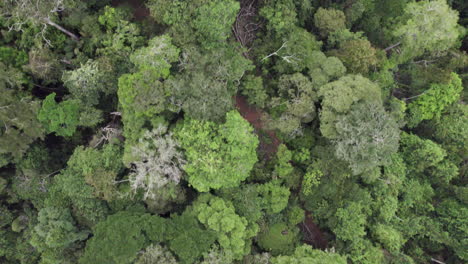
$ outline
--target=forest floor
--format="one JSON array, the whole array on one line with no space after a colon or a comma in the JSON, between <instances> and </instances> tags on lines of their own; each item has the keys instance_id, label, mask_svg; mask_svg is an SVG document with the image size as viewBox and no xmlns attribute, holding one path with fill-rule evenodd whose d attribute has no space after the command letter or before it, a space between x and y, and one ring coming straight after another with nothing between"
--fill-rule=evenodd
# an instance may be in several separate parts
<instances>
[{"instance_id":1,"label":"forest floor","mask_svg":"<svg viewBox=\"0 0 468 264\"><path fill-rule=\"evenodd\" d=\"M263 111L252 105L248 104L246 97L238 94L235 98L235 104L237 109L243 117L245 119L254 127L255 131L259 137L260 143L258 151L267 159L270 159L277 151L278 147L281 143L280 139L276 135L274 131L265 128L264 115L266 115Z\"/></svg>"},{"instance_id":2,"label":"forest floor","mask_svg":"<svg viewBox=\"0 0 468 264\"><path fill-rule=\"evenodd\" d=\"M137 21L141 21L145 19L146 17L150 15L150 13L149 9L145 6L145 2L140 0L112 0L111 4L113 5L111 6L118 6L125 5L131 7L133 11L133 15L135 20Z\"/></svg>"}]
</instances>

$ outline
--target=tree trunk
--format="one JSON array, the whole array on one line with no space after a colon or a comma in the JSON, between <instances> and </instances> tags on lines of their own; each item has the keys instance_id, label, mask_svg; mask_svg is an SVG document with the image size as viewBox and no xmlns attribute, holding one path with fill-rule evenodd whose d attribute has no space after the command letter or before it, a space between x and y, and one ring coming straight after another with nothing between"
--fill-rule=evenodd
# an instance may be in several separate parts
<instances>
[{"instance_id":1,"label":"tree trunk","mask_svg":"<svg viewBox=\"0 0 468 264\"><path fill-rule=\"evenodd\" d=\"M390 46L384 49L384 51L387 51L392 49L400 45L401 43L402 42L397 42L397 43Z\"/></svg>"},{"instance_id":2,"label":"tree trunk","mask_svg":"<svg viewBox=\"0 0 468 264\"><path fill-rule=\"evenodd\" d=\"M73 40L78 41L79 41L79 37L73 33L69 31L57 24L50 20L50 18L45 18L45 22L49 25L54 27L59 30L71 37Z\"/></svg>"}]
</instances>

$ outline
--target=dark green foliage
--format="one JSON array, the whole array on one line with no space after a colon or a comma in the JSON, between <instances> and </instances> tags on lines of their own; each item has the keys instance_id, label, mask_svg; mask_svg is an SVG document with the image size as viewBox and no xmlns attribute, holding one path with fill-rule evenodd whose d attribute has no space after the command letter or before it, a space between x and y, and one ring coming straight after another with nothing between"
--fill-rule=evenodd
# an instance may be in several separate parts
<instances>
[{"instance_id":1,"label":"dark green foliage","mask_svg":"<svg viewBox=\"0 0 468 264\"><path fill-rule=\"evenodd\" d=\"M12 91L3 89L0 84L0 93L2 93L0 100L0 119L4 125L0 129L0 168L8 163L10 157L17 159L21 158L32 142L44 136L44 131L36 116L40 108L39 102L31 100L30 98L17 96Z\"/></svg>"},{"instance_id":2,"label":"dark green foliage","mask_svg":"<svg viewBox=\"0 0 468 264\"><path fill-rule=\"evenodd\" d=\"M202 254L209 251L210 247L214 242L216 237L216 231L202 229L202 227L198 221L196 215L189 212L184 212L183 214L174 216L171 220L167 230L167 236L169 248L175 253L180 260L182 264L188 264L193 263L202 256Z\"/></svg>"},{"instance_id":3,"label":"dark green foliage","mask_svg":"<svg viewBox=\"0 0 468 264\"><path fill-rule=\"evenodd\" d=\"M229 45L207 51L203 51L189 45L184 53L184 58L181 64L182 74L176 75L173 79L169 79L166 83L172 106L169 108L175 110L182 109L187 116L198 119L217 121L222 120L227 112L233 108L233 102L232 97L237 91L237 86L245 71L252 69L251 62L243 57L233 46Z\"/></svg>"},{"instance_id":4,"label":"dark green foliage","mask_svg":"<svg viewBox=\"0 0 468 264\"><path fill-rule=\"evenodd\" d=\"M79 263L85 264L88 263L133 263L137 256L137 253L152 241L157 243L162 241L164 234L155 231L164 232L164 229L157 229L153 228L166 224L157 216L153 216L129 212L120 212L110 216L104 221L99 222L93 229L93 237L89 240L85 249L84 255L80 258Z\"/></svg>"}]
</instances>

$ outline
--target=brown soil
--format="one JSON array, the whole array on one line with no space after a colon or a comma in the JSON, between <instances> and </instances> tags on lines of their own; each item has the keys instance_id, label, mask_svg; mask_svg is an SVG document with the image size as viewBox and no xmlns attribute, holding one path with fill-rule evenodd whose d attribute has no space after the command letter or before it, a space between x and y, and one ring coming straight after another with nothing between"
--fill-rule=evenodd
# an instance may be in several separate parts
<instances>
[{"instance_id":1,"label":"brown soil","mask_svg":"<svg viewBox=\"0 0 468 264\"><path fill-rule=\"evenodd\" d=\"M137 21L141 21L145 19L146 17L150 15L149 9L145 6L145 2L141 0L112 0L111 4L114 6L118 6L123 5L130 6L133 10L133 15L135 20Z\"/></svg>"},{"instance_id":2,"label":"brown soil","mask_svg":"<svg viewBox=\"0 0 468 264\"><path fill-rule=\"evenodd\" d=\"M236 107L242 116L250 123L251 123L260 139L259 152L264 155L265 159L268 159L277 152L278 146L282 143L276 135L274 131L265 129L264 117L266 114L259 109L254 106L250 105L245 97L241 95L237 95L235 98L235 103Z\"/></svg>"},{"instance_id":3,"label":"brown soil","mask_svg":"<svg viewBox=\"0 0 468 264\"><path fill-rule=\"evenodd\" d=\"M327 248L328 244L323 233L320 229L313 221L312 215L310 211L305 211L305 219L301 224L300 222L299 227L304 235L304 237L303 242L312 246L323 250Z\"/></svg>"}]
</instances>

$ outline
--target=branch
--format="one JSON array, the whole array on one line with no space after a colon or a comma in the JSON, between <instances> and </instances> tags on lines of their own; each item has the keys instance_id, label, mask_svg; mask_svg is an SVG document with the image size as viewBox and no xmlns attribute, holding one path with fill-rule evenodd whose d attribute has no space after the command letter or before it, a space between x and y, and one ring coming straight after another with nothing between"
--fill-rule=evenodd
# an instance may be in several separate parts
<instances>
[{"instance_id":1,"label":"branch","mask_svg":"<svg viewBox=\"0 0 468 264\"><path fill-rule=\"evenodd\" d=\"M435 262L439 264L447 264L443 262L433 258L431 258L431 261Z\"/></svg>"},{"instance_id":2,"label":"branch","mask_svg":"<svg viewBox=\"0 0 468 264\"><path fill-rule=\"evenodd\" d=\"M284 42L280 48L274 52L265 57L260 61L262 61L272 56L278 55L278 52L285 47L286 47L287 42L288 41Z\"/></svg>"}]
</instances>

